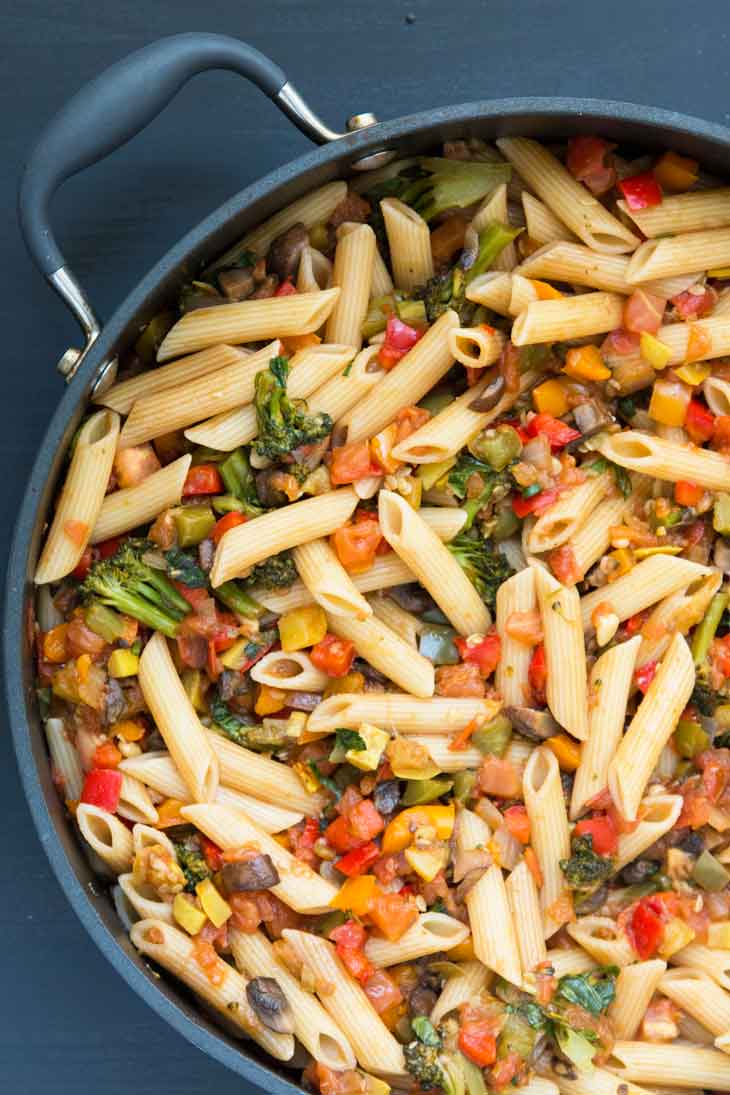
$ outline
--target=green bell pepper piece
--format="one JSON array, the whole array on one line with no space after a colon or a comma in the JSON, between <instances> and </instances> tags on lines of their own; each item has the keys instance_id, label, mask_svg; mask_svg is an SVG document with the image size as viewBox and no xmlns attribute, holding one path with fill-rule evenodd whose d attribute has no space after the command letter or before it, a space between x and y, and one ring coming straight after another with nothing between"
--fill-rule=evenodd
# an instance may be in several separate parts
<instances>
[{"instance_id":1,"label":"green bell pepper piece","mask_svg":"<svg viewBox=\"0 0 730 1095\"><path fill-rule=\"evenodd\" d=\"M453 782L453 796L456 801L466 804L473 795L477 781L477 772L472 769L465 769L454 773Z\"/></svg>"},{"instance_id":2,"label":"green bell pepper piece","mask_svg":"<svg viewBox=\"0 0 730 1095\"><path fill-rule=\"evenodd\" d=\"M692 876L693 881L700 887L709 892L720 892L730 881L730 874L720 862L708 851L704 851L695 864Z\"/></svg>"},{"instance_id":3,"label":"green bell pepper piece","mask_svg":"<svg viewBox=\"0 0 730 1095\"><path fill-rule=\"evenodd\" d=\"M446 626L430 625L428 629L422 632L419 639L419 653L428 659L435 665L457 665L460 659L454 643L457 632L451 627Z\"/></svg>"},{"instance_id":4,"label":"green bell pepper piece","mask_svg":"<svg viewBox=\"0 0 730 1095\"><path fill-rule=\"evenodd\" d=\"M502 714L498 714L493 720L473 733L470 740L473 745L484 755L490 754L498 756L502 756L506 750L512 735L512 727L508 718Z\"/></svg>"},{"instance_id":5,"label":"green bell pepper piece","mask_svg":"<svg viewBox=\"0 0 730 1095\"><path fill-rule=\"evenodd\" d=\"M701 666L706 660L710 645L714 637L728 602L728 592L722 590L715 594L704 617L695 629L692 641L692 650L693 660L696 667Z\"/></svg>"},{"instance_id":6,"label":"green bell pepper piece","mask_svg":"<svg viewBox=\"0 0 730 1095\"><path fill-rule=\"evenodd\" d=\"M422 805L430 803L445 795L453 786L453 780L442 777L422 780L409 780L402 798L402 803L406 806Z\"/></svg>"},{"instance_id":7,"label":"green bell pepper piece","mask_svg":"<svg viewBox=\"0 0 730 1095\"><path fill-rule=\"evenodd\" d=\"M231 512L243 512L244 507L241 501L235 496L231 494L225 494L216 496L211 498L211 505L216 513L225 514Z\"/></svg>"},{"instance_id":8,"label":"green bell pepper piece","mask_svg":"<svg viewBox=\"0 0 730 1095\"><path fill-rule=\"evenodd\" d=\"M680 719L674 733L674 747L681 756L690 759L707 749L710 743L709 736L699 723L689 719Z\"/></svg>"},{"instance_id":9,"label":"green bell pepper piece","mask_svg":"<svg viewBox=\"0 0 730 1095\"><path fill-rule=\"evenodd\" d=\"M211 506L199 504L179 508L174 515L179 546L183 548L196 545L206 539L216 523L216 519Z\"/></svg>"},{"instance_id":10,"label":"green bell pepper piece","mask_svg":"<svg viewBox=\"0 0 730 1095\"><path fill-rule=\"evenodd\" d=\"M520 455L522 448L522 443L516 430L511 425L503 424L496 427L484 430L469 445L470 452L479 459L486 462L496 471L501 471Z\"/></svg>"}]
</instances>

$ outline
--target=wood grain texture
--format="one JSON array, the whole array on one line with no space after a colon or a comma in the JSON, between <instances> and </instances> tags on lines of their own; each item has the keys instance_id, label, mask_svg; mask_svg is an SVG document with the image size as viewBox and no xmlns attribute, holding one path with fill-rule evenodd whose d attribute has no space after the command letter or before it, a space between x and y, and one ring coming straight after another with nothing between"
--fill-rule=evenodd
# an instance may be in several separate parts
<instances>
[{"instance_id":1,"label":"wood grain texture","mask_svg":"<svg viewBox=\"0 0 730 1095\"><path fill-rule=\"evenodd\" d=\"M597 8L580 0L460 0L447 6L437 0L341 0L336 6L315 0L173 2L31 0L3 8L3 62L0 68L4 168L0 178L5 277L0 302L4 339L0 456L5 468L1 548L5 553L27 470L63 387L53 368L62 351L78 339L75 325L26 259L15 221L15 187L27 152L45 120L86 80L119 57L157 37L182 30L202 29L242 36L275 58L329 124L340 127L348 114L371 109L384 118L456 102L519 95L592 95L645 102L728 123L722 88L727 79L727 7L723 0L705 0L700 18L687 21L686 0L665 0L659 20L655 0L614 0L611 23L621 42L607 42ZM195 1095L210 1089L218 1095L241 1095L247 1085L171 1031L122 983L80 927L50 871L29 819L6 732L0 740L0 790L7 843L0 874L1 973L6 990L0 1001L0 1055L3 1061L3 1090L34 1095L72 1095L102 1091L107 1095ZM212 73L195 79L141 137L67 185L54 204L54 220L62 246L103 317L177 237L246 183L310 148L268 102L229 73Z\"/></svg>"}]
</instances>

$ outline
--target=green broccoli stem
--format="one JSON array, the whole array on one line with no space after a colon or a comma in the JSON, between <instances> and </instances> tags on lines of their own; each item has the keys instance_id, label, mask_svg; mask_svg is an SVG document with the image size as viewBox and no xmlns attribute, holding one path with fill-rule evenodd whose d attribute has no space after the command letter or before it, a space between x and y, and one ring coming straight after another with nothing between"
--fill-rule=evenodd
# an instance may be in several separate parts
<instances>
[{"instance_id":1,"label":"green broccoli stem","mask_svg":"<svg viewBox=\"0 0 730 1095\"><path fill-rule=\"evenodd\" d=\"M163 572L150 568L150 574L144 581L146 595L157 604L160 609L181 618L189 613L191 609L189 602L182 596ZM150 588L155 591L156 597L150 592Z\"/></svg>"},{"instance_id":2,"label":"green broccoli stem","mask_svg":"<svg viewBox=\"0 0 730 1095\"><path fill-rule=\"evenodd\" d=\"M103 603L115 608L119 611L138 620L150 628L159 631L170 638L175 638L178 633L178 627L179 621L135 594L122 590L117 590L105 594L99 590L97 595Z\"/></svg>"},{"instance_id":3,"label":"green broccoli stem","mask_svg":"<svg viewBox=\"0 0 730 1095\"><path fill-rule=\"evenodd\" d=\"M261 616L265 611L265 607L247 594L235 581L231 580L213 589L213 595L235 613L249 618Z\"/></svg>"},{"instance_id":4,"label":"green broccoli stem","mask_svg":"<svg viewBox=\"0 0 730 1095\"><path fill-rule=\"evenodd\" d=\"M476 260L466 271L466 282L468 283L476 277L487 271L505 247L515 239L521 232L522 228L512 228L499 222L495 222L484 229L479 235L479 246Z\"/></svg>"},{"instance_id":5,"label":"green broccoli stem","mask_svg":"<svg viewBox=\"0 0 730 1095\"><path fill-rule=\"evenodd\" d=\"M728 602L728 591L720 591L712 598L707 612L703 619L696 628L693 636L691 649L695 667L701 667L706 660L711 644L719 625Z\"/></svg>"}]
</instances>

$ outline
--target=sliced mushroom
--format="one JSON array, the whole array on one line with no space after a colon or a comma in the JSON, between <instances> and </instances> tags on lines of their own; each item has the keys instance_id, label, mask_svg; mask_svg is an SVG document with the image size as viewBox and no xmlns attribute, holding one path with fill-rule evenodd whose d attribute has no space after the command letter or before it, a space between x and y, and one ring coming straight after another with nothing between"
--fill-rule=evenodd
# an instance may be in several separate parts
<instances>
[{"instance_id":1,"label":"sliced mushroom","mask_svg":"<svg viewBox=\"0 0 730 1095\"><path fill-rule=\"evenodd\" d=\"M615 419L602 402L596 398L590 398L575 406L573 410L573 415L576 429L580 431L581 436L568 444L567 449L571 451L579 446L588 438L597 434L615 424Z\"/></svg>"},{"instance_id":2,"label":"sliced mushroom","mask_svg":"<svg viewBox=\"0 0 730 1095\"><path fill-rule=\"evenodd\" d=\"M524 706L511 706L504 709L504 713L511 723L513 728L516 732L533 741L542 741L561 732L562 728L548 711L537 710Z\"/></svg>"},{"instance_id":3,"label":"sliced mushroom","mask_svg":"<svg viewBox=\"0 0 730 1095\"><path fill-rule=\"evenodd\" d=\"M247 860L224 864L221 871L224 887L228 893L256 891L270 888L280 883L280 876L277 869L269 856L265 854L259 854Z\"/></svg>"},{"instance_id":4,"label":"sliced mushroom","mask_svg":"<svg viewBox=\"0 0 730 1095\"><path fill-rule=\"evenodd\" d=\"M303 223L298 222L274 239L269 249L267 260L267 269L278 276L281 281L291 280L296 275L302 251L309 241L309 232Z\"/></svg>"},{"instance_id":5,"label":"sliced mushroom","mask_svg":"<svg viewBox=\"0 0 730 1095\"><path fill-rule=\"evenodd\" d=\"M263 1024L270 1029L283 1034L290 1034L294 1032L294 1015L285 994L276 980L268 977L255 977L247 983L246 992L247 1000Z\"/></svg>"},{"instance_id":6,"label":"sliced mushroom","mask_svg":"<svg viewBox=\"0 0 730 1095\"><path fill-rule=\"evenodd\" d=\"M492 410L504 395L506 388L505 379L497 366L490 369L488 374L489 378L488 383L479 396L469 404L469 409L481 413Z\"/></svg>"},{"instance_id":7,"label":"sliced mushroom","mask_svg":"<svg viewBox=\"0 0 730 1095\"><path fill-rule=\"evenodd\" d=\"M241 301L250 297L254 290L255 284L252 268L233 268L220 271L217 276L218 282L224 295L231 301Z\"/></svg>"}]
</instances>

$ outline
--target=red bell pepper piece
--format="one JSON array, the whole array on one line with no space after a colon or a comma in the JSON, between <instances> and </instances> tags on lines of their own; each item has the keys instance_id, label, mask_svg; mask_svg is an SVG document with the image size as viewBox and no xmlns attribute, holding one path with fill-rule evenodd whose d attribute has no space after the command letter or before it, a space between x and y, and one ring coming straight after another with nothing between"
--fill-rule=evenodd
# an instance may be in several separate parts
<instances>
[{"instance_id":1,"label":"red bell pepper piece","mask_svg":"<svg viewBox=\"0 0 730 1095\"><path fill-rule=\"evenodd\" d=\"M525 805L515 805L506 809L503 814L505 823L510 834L521 843L525 845L529 843L530 839L530 822Z\"/></svg>"},{"instance_id":2,"label":"red bell pepper piece","mask_svg":"<svg viewBox=\"0 0 730 1095\"><path fill-rule=\"evenodd\" d=\"M702 497L704 492L702 487L695 483L681 480L675 483L674 488L674 497L678 505L685 507L695 507Z\"/></svg>"},{"instance_id":3,"label":"red bell pepper piece","mask_svg":"<svg viewBox=\"0 0 730 1095\"><path fill-rule=\"evenodd\" d=\"M120 797L123 777L121 772L115 769L93 769L86 776L79 802L96 806L113 814L117 809Z\"/></svg>"},{"instance_id":4,"label":"red bell pepper piece","mask_svg":"<svg viewBox=\"0 0 730 1095\"><path fill-rule=\"evenodd\" d=\"M650 898L643 898L637 903L627 927L627 934L632 946L641 960L647 960L654 954L662 938L664 918L661 911L662 907Z\"/></svg>"},{"instance_id":5,"label":"red bell pepper piece","mask_svg":"<svg viewBox=\"0 0 730 1095\"><path fill-rule=\"evenodd\" d=\"M223 482L219 470L215 464L201 464L190 468L186 477L183 489L183 496L206 495L220 494L223 490Z\"/></svg>"},{"instance_id":6,"label":"red bell pepper piece","mask_svg":"<svg viewBox=\"0 0 730 1095\"><path fill-rule=\"evenodd\" d=\"M369 842L345 854L336 864L337 870L349 877L354 877L364 873L380 855L380 848L373 842Z\"/></svg>"},{"instance_id":7,"label":"red bell pepper piece","mask_svg":"<svg viewBox=\"0 0 730 1095\"><path fill-rule=\"evenodd\" d=\"M658 668L658 663L655 659L646 663L636 670L635 677L637 686L644 695L647 691L655 676Z\"/></svg>"},{"instance_id":8,"label":"red bell pepper piece","mask_svg":"<svg viewBox=\"0 0 730 1095\"><path fill-rule=\"evenodd\" d=\"M367 937L364 927L352 920L350 920L331 931L329 938L335 943L336 953L352 976L364 984L374 972L375 968L366 957L363 950Z\"/></svg>"},{"instance_id":9,"label":"red bell pepper piece","mask_svg":"<svg viewBox=\"0 0 730 1095\"><path fill-rule=\"evenodd\" d=\"M579 136L570 139L568 143L566 165L571 174L579 181L584 183L594 195L598 195L607 192L613 185L617 175L608 156L615 146L596 136Z\"/></svg>"},{"instance_id":10,"label":"red bell pepper piece","mask_svg":"<svg viewBox=\"0 0 730 1095\"><path fill-rule=\"evenodd\" d=\"M456 636L454 642L458 652L463 661L475 663L484 677L488 677L494 670L499 662L501 653L501 642L499 636L495 633L490 633L480 638L476 641Z\"/></svg>"},{"instance_id":11,"label":"red bell pepper piece","mask_svg":"<svg viewBox=\"0 0 730 1095\"><path fill-rule=\"evenodd\" d=\"M222 849L215 843L207 837L201 834L200 839L201 851L208 867L214 873L220 870L223 864L223 857Z\"/></svg>"},{"instance_id":12,"label":"red bell pepper piece","mask_svg":"<svg viewBox=\"0 0 730 1095\"><path fill-rule=\"evenodd\" d=\"M535 702L540 706L544 706L546 702L546 695L547 671L544 644L539 644L534 650L528 669L528 678Z\"/></svg>"},{"instance_id":13,"label":"red bell pepper piece","mask_svg":"<svg viewBox=\"0 0 730 1095\"><path fill-rule=\"evenodd\" d=\"M280 297L296 294L298 291L292 282L293 281L286 279L278 288L273 296Z\"/></svg>"},{"instance_id":14,"label":"red bell pepper piece","mask_svg":"<svg viewBox=\"0 0 730 1095\"><path fill-rule=\"evenodd\" d=\"M636 211L655 206L662 202L662 191L652 171L648 171L622 180L617 183L631 211Z\"/></svg>"},{"instance_id":15,"label":"red bell pepper piece","mask_svg":"<svg viewBox=\"0 0 730 1095\"><path fill-rule=\"evenodd\" d=\"M531 514L539 514L549 507L557 500L559 493L555 488L542 491L527 498L520 495L515 495L512 500L512 505L513 511L517 517L521 519Z\"/></svg>"},{"instance_id":16,"label":"red bell pepper piece","mask_svg":"<svg viewBox=\"0 0 730 1095\"><path fill-rule=\"evenodd\" d=\"M541 413L533 416L526 425L526 432L530 438L543 434L547 437L552 451L557 451L568 443L577 439L581 436L580 432L567 425L560 420L547 413Z\"/></svg>"},{"instance_id":17,"label":"red bell pepper piece","mask_svg":"<svg viewBox=\"0 0 730 1095\"><path fill-rule=\"evenodd\" d=\"M233 511L226 514L217 521L211 532L211 539L218 545L223 535L230 529L245 523L248 519L246 515L238 511Z\"/></svg>"},{"instance_id":18,"label":"red bell pepper piece","mask_svg":"<svg viewBox=\"0 0 730 1095\"><path fill-rule=\"evenodd\" d=\"M349 640L340 639L334 635L328 634L310 650L310 657L314 665L329 676L335 678L341 678L349 672L355 657L355 651L354 644Z\"/></svg>"},{"instance_id":19,"label":"red bell pepper piece","mask_svg":"<svg viewBox=\"0 0 730 1095\"><path fill-rule=\"evenodd\" d=\"M713 435L715 428L715 417L712 413L703 403L696 399L691 399L688 406L685 422L685 429L695 443L701 443L710 439Z\"/></svg>"},{"instance_id":20,"label":"red bell pepper piece","mask_svg":"<svg viewBox=\"0 0 730 1095\"><path fill-rule=\"evenodd\" d=\"M618 836L613 821L610 816L597 814L590 818L584 819L578 822L574 830L574 836L590 835L592 839L592 846L595 853L602 856L611 856L617 851L618 843Z\"/></svg>"},{"instance_id":21,"label":"red bell pepper piece","mask_svg":"<svg viewBox=\"0 0 730 1095\"><path fill-rule=\"evenodd\" d=\"M378 362L384 369L389 370L411 349L422 336L424 332L417 330L400 320L395 314L391 314L387 321L385 337L378 354Z\"/></svg>"},{"instance_id":22,"label":"red bell pepper piece","mask_svg":"<svg viewBox=\"0 0 730 1095\"><path fill-rule=\"evenodd\" d=\"M87 576L91 567L93 559L93 552L91 546L87 546L84 550L76 566L71 573L73 577L82 582Z\"/></svg>"},{"instance_id":23,"label":"red bell pepper piece","mask_svg":"<svg viewBox=\"0 0 730 1095\"><path fill-rule=\"evenodd\" d=\"M458 1038L458 1046L462 1053L470 1060L482 1068L493 1064L496 1059L496 1039L492 1022L486 1020L470 1022L461 1027Z\"/></svg>"}]
</instances>

